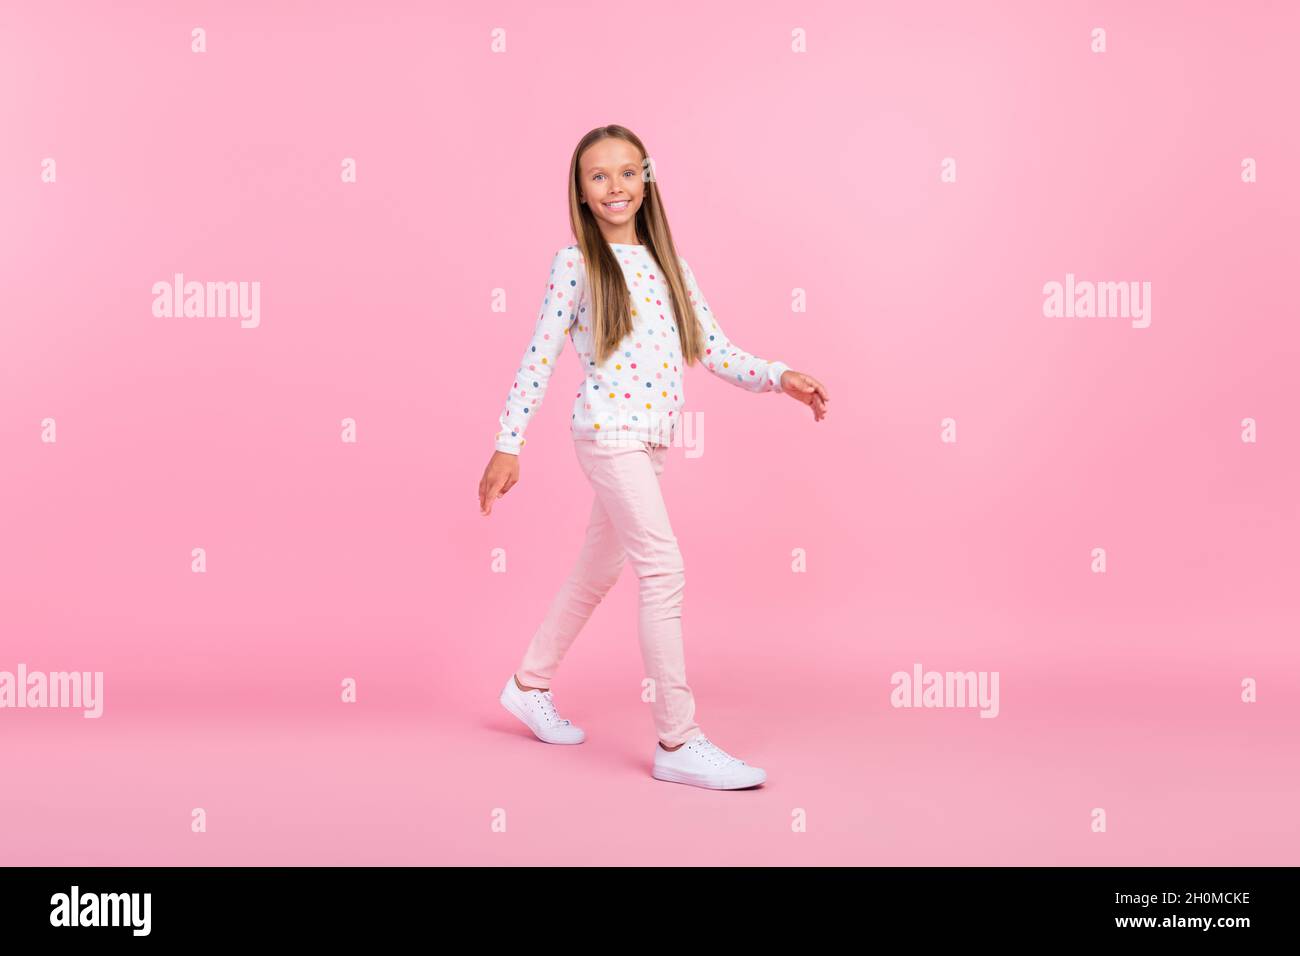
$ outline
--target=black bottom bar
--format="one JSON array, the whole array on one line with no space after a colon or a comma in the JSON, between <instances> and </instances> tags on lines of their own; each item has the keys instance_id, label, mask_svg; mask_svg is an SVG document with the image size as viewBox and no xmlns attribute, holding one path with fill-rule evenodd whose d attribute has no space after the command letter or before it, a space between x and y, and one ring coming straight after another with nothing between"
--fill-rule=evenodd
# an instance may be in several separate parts
<instances>
[{"instance_id":1,"label":"black bottom bar","mask_svg":"<svg viewBox=\"0 0 1300 956\"><path fill-rule=\"evenodd\" d=\"M610 945L633 944L645 934L672 933L684 942L770 935L783 929L820 939L830 932L850 933L866 945L900 934L916 943L1104 939L1182 945L1196 938L1227 945L1286 934L1293 926L1296 868L531 868L521 867L337 868L11 868L0 872L0 919L7 942L36 937L47 943L69 936L77 944L152 939L173 943L237 943L255 941L402 943L412 938L459 943L467 933L489 946L506 938L545 944L566 930L582 938L611 927L620 935L605 938Z\"/></svg>"}]
</instances>

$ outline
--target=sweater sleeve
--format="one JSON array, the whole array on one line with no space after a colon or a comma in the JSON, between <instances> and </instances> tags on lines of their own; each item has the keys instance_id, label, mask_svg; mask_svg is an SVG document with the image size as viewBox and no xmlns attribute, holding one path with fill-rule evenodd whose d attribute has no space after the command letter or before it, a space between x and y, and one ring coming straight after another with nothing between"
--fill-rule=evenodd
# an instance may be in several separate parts
<instances>
[{"instance_id":1,"label":"sweater sleeve","mask_svg":"<svg viewBox=\"0 0 1300 956\"><path fill-rule=\"evenodd\" d=\"M577 319L579 303L582 299L584 278L579 251L574 246L559 250L554 256L540 311L529 343L521 359L511 388L499 418L499 429L495 437L495 447L497 451L518 455L525 442L524 433L532 418L537 414L569 329Z\"/></svg>"},{"instance_id":2,"label":"sweater sleeve","mask_svg":"<svg viewBox=\"0 0 1300 956\"><path fill-rule=\"evenodd\" d=\"M729 340L700 290L690 266L683 257L681 263L688 292L704 333L706 351L702 359L709 371L733 385L755 392L781 391L781 376L790 367L783 362L755 357Z\"/></svg>"}]
</instances>

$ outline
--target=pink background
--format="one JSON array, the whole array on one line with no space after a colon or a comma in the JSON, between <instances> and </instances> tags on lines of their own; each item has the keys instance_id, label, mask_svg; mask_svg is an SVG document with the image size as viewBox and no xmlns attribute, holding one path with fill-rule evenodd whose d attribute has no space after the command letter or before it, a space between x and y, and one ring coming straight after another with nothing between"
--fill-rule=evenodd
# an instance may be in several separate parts
<instances>
[{"instance_id":1,"label":"pink background","mask_svg":"<svg viewBox=\"0 0 1300 956\"><path fill-rule=\"evenodd\" d=\"M464 4L26 2L0 10L0 493L0 669L104 671L106 712L0 710L0 859L9 864L469 863L1296 864L1300 407L1295 284L1300 206L1296 6L1288 3L846 3ZM627 571L577 643L554 687L562 711L589 731L581 748L541 745L495 699L577 553L591 501L567 432L578 361L568 345L522 458L522 483L484 519L475 496L510 382L537 315L552 253L567 243L566 164L580 135L604 122L628 125L648 142L678 244L733 339L824 380L833 401L826 422L781 396L745 394L697 367L688 374L687 409L706 420L705 455L670 452L664 491L688 569L684 626L701 727L770 777L757 791L712 792L651 779L653 727L639 693L635 576ZM1000 672L1001 714L891 708L889 675L919 662L927 669ZM151 316L152 284L179 271L198 281L261 281L261 324ZM1082 279L1152 282L1153 321L1044 318L1041 287L1069 271ZM339 703L342 678L358 680L359 703ZM208 53L190 53L191 27L207 29ZM208 573L190 573L191 548L207 548ZM807 289L808 313L790 313L791 288ZM1092 548L1107 548L1109 572L1090 573ZM1242 678L1258 680L1259 703L1239 701ZM359 443L340 442L342 418L357 419ZM340 183L342 158L356 158L359 182ZM58 444L39 441L44 417L57 419ZM1106 808L1108 832L1090 832L1091 808ZM1107 29L1108 52L1089 52L1094 26ZM808 53L789 52L794 27L808 31ZM207 810L208 833L189 831L193 807ZM1258 421L1258 444L1239 440L1244 417ZM1258 183L1239 180L1245 156L1258 160ZM945 417L957 420L957 444L938 441ZM43 158L57 160L57 184L39 181ZM806 549L808 573L790 572L792 549ZM958 182L938 180L946 156L957 159ZM507 53L489 52L495 27L506 29ZM508 312L489 310L494 288L507 290ZM490 831L493 808L507 811L507 833ZM807 833L790 832L793 809L807 811Z\"/></svg>"}]
</instances>

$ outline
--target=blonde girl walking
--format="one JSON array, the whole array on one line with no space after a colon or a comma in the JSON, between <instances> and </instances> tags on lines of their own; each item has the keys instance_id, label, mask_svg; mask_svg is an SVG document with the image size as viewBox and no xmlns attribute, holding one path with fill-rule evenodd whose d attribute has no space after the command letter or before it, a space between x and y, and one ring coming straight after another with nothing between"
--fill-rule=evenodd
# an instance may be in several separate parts
<instances>
[{"instance_id":1,"label":"blonde girl walking","mask_svg":"<svg viewBox=\"0 0 1300 956\"><path fill-rule=\"evenodd\" d=\"M482 516L519 481L519 463L529 422L536 416L566 337L573 341L584 375L574 398L571 426L577 460L594 493L584 544L574 566L501 693L499 702L545 743L581 744L585 731L559 714L550 686L567 650L628 562L639 580L638 636L646 675L653 680L652 714L658 736L651 773L657 779L715 789L741 789L764 783L766 772L724 751L697 725L695 699L686 677L681 615L685 582L684 563L658 483L684 407L684 369L698 361L724 381L754 393L778 392L809 406L816 422L827 416L828 394L821 382L780 362L755 357L731 342L710 310L687 261L677 254L656 180L645 174L647 151L635 133L618 125L595 128L583 137L572 154L569 182L569 216L576 243L555 252L540 313L499 419L494 452L479 483Z\"/></svg>"}]
</instances>

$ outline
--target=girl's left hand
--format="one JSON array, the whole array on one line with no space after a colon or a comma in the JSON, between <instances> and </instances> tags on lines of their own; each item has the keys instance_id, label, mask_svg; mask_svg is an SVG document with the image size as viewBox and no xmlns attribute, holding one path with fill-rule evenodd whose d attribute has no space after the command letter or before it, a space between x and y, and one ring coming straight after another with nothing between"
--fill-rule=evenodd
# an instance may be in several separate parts
<instances>
[{"instance_id":1,"label":"girl's left hand","mask_svg":"<svg viewBox=\"0 0 1300 956\"><path fill-rule=\"evenodd\" d=\"M782 392L811 407L817 421L822 420L828 412L827 405L829 398L824 386L810 375L792 370L786 370L781 377Z\"/></svg>"}]
</instances>

